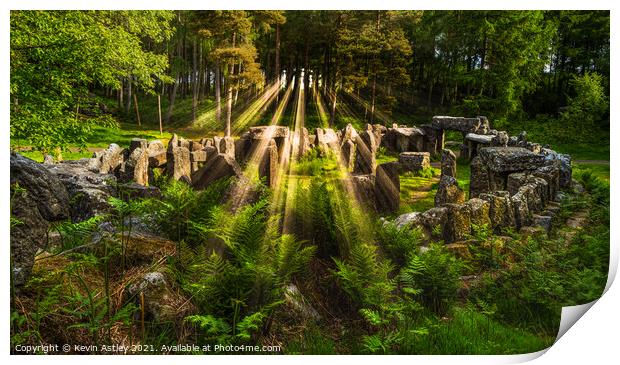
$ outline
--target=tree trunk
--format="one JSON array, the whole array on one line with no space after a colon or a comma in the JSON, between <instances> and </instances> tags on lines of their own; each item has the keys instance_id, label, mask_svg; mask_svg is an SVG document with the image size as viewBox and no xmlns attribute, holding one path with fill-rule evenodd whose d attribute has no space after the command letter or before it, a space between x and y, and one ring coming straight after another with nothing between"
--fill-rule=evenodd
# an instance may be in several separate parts
<instances>
[{"instance_id":1,"label":"tree trunk","mask_svg":"<svg viewBox=\"0 0 620 365\"><path fill-rule=\"evenodd\" d=\"M139 110L138 104L137 93L135 93L133 94L135 110L136 114L137 120L138 125L141 126L141 122Z\"/></svg>"},{"instance_id":2,"label":"tree trunk","mask_svg":"<svg viewBox=\"0 0 620 365\"><path fill-rule=\"evenodd\" d=\"M231 135L232 110L233 92L233 83L230 78L234 76L235 70L235 63L231 61L230 68L228 78L230 79L226 80L227 94L227 98L226 121L225 136L230 137ZM236 38L236 32L233 32L232 41L232 48L235 48Z\"/></svg>"},{"instance_id":3,"label":"tree trunk","mask_svg":"<svg viewBox=\"0 0 620 365\"><path fill-rule=\"evenodd\" d=\"M199 86L198 81L199 79L198 74L197 51L197 41L194 37L193 44L192 60L193 66L191 81L192 79L192 92L193 96L192 103L192 124L196 122L197 111L198 101L198 92Z\"/></svg>"},{"instance_id":4,"label":"tree trunk","mask_svg":"<svg viewBox=\"0 0 620 365\"><path fill-rule=\"evenodd\" d=\"M161 95L159 94L157 95L158 113L159 125L160 135L164 134L163 133L162 119L161 110Z\"/></svg>"},{"instance_id":5,"label":"tree trunk","mask_svg":"<svg viewBox=\"0 0 620 365\"><path fill-rule=\"evenodd\" d=\"M203 99L203 93L204 89L203 86L205 79L203 70L202 49L202 43L199 44L198 55L198 59L199 57L198 63L197 84L196 86L198 90L198 99L199 101Z\"/></svg>"},{"instance_id":6,"label":"tree trunk","mask_svg":"<svg viewBox=\"0 0 620 365\"><path fill-rule=\"evenodd\" d=\"M130 76L127 80L127 86L126 84L127 94L125 100L126 101L125 106L125 115L129 115L131 109L132 97L132 81Z\"/></svg>"},{"instance_id":7,"label":"tree trunk","mask_svg":"<svg viewBox=\"0 0 620 365\"><path fill-rule=\"evenodd\" d=\"M274 74L275 80L279 86L280 82L280 25L276 24L275 55L275 61Z\"/></svg>"},{"instance_id":8,"label":"tree trunk","mask_svg":"<svg viewBox=\"0 0 620 365\"><path fill-rule=\"evenodd\" d=\"M374 64L373 67L373 75L372 94L371 98L370 119L370 124L374 124L374 117L376 98L376 81L377 77L376 72L376 64Z\"/></svg>"},{"instance_id":9,"label":"tree trunk","mask_svg":"<svg viewBox=\"0 0 620 365\"><path fill-rule=\"evenodd\" d=\"M165 120L166 124L169 124L172 113L177 93L179 86L179 72L175 77L175 81L174 85L172 89L172 92L170 96L170 102L168 108L168 109Z\"/></svg>"},{"instance_id":10,"label":"tree trunk","mask_svg":"<svg viewBox=\"0 0 620 365\"><path fill-rule=\"evenodd\" d=\"M216 61L215 68L215 93L216 115L216 120L218 124L220 123L221 119L221 87L220 66L219 61Z\"/></svg>"}]
</instances>

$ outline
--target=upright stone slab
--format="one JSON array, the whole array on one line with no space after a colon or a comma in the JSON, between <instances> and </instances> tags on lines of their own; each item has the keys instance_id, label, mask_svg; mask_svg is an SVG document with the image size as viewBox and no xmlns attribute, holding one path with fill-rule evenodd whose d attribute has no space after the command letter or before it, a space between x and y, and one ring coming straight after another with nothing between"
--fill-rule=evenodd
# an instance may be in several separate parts
<instances>
[{"instance_id":1,"label":"upright stone slab","mask_svg":"<svg viewBox=\"0 0 620 365\"><path fill-rule=\"evenodd\" d=\"M470 216L472 228L478 227L478 229L484 229L482 228L492 229L492 226L490 218L490 205L487 201L477 198L472 198L465 203L469 208L471 214Z\"/></svg>"},{"instance_id":2,"label":"upright stone slab","mask_svg":"<svg viewBox=\"0 0 620 365\"><path fill-rule=\"evenodd\" d=\"M436 207L442 206L446 204L457 204L464 203L465 199L465 195L462 189L458 186L458 182L454 177L446 175L442 175L440 181L439 186L435 195L434 201Z\"/></svg>"},{"instance_id":3,"label":"upright stone slab","mask_svg":"<svg viewBox=\"0 0 620 365\"><path fill-rule=\"evenodd\" d=\"M354 142L350 140L346 140L343 144L341 148L341 153L344 164L349 172L353 171L354 167L356 151L356 146Z\"/></svg>"},{"instance_id":4,"label":"upright stone slab","mask_svg":"<svg viewBox=\"0 0 620 365\"><path fill-rule=\"evenodd\" d=\"M235 145L234 140L232 137L228 136L226 137L225 137L220 140L220 144L219 153L222 153L227 155L234 159L235 157Z\"/></svg>"},{"instance_id":5,"label":"upright stone slab","mask_svg":"<svg viewBox=\"0 0 620 365\"><path fill-rule=\"evenodd\" d=\"M242 171L236 161L230 156L223 154L218 154L208 159L207 163L198 170L192 177L192 184L195 189L205 189L214 182L223 178L236 177L241 177Z\"/></svg>"},{"instance_id":6,"label":"upright stone slab","mask_svg":"<svg viewBox=\"0 0 620 365\"><path fill-rule=\"evenodd\" d=\"M113 173L119 167L123 160L123 149L116 144L112 143L108 147L101 156L101 163L99 166L99 173L104 174Z\"/></svg>"},{"instance_id":7,"label":"upright stone slab","mask_svg":"<svg viewBox=\"0 0 620 365\"><path fill-rule=\"evenodd\" d=\"M248 153L251 147L252 140L248 131L247 133L242 134L239 139L235 140L235 160L241 165L246 163Z\"/></svg>"},{"instance_id":8,"label":"upright stone slab","mask_svg":"<svg viewBox=\"0 0 620 365\"><path fill-rule=\"evenodd\" d=\"M168 175L177 180L183 179L190 182L191 173L191 168L190 153L188 148L184 147L174 147L169 148L168 159L166 166Z\"/></svg>"},{"instance_id":9,"label":"upright stone slab","mask_svg":"<svg viewBox=\"0 0 620 365\"><path fill-rule=\"evenodd\" d=\"M402 166L405 170L415 172L426 168L430 168L430 154L427 152L401 152L399 155L399 161Z\"/></svg>"},{"instance_id":10,"label":"upright stone slab","mask_svg":"<svg viewBox=\"0 0 620 365\"><path fill-rule=\"evenodd\" d=\"M393 213L398 211L400 204L400 190L399 167L398 162L388 162L377 166L376 174L375 187L376 209L380 212Z\"/></svg>"},{"instance_id":11,"label":"upright stone slab","mask_svg":"<svg viewBox=\"0 0 620 365\"><path fill-rule=\"evenodd\" d=\"M470 164L470 198L477 197L482 193L486 193L490 191L489 180L489 173L487 168L479 156L473 158Z\"/></svg>"},{"instance_id":12,"label":"upright stone slab","mask_svg":"<svg viewBox=\"0 0 620 365\"><path fill-rule=\"evenodd\" d=\"M271 139L268 143L263 156L259 164L259 175L261 178L265 178L266 183L270 188L274 188L276 186L278 171L279 160L278 159L278 148L276 143L274 139Z\"/></svg>"},{"instance_id":13,"label":"upright stone slab","mask_svg":"<svg viewBox=\"0 0 620 365\"><path fill-rule=\"evenodd\" d=\"M369 209L376 210L375 183L375 177L370 174L365 174L363 175L351 175L349 178L353 192L358 202L363 205Z\"/></svg>"},{"instance_id":14,"label":"upright stone slab","mask_svg":"<svg viewBox=\"0 0 620 365\"><path fill-rule=\"evenodd\" d=\"M129 150L129 154L131 155L135 149L140 148L144 151L147 150L148 146L148 141L145 139L137 138L133 138L130 142Z\"/></svg>"},{"instance_id":15,"label":"upright stone slab","mask_svg":"<svg viewBox=\"0 0 620 365\"><path fill-rule=\"evenodd\" d=\"M457 177L456 172L456 156L452 151L448 149L443 149L441 156L441 176L450 176L455 178Z\"/></svg>"},{"instance_id":16,"label":"upright stone slab","mask_svg":"<svg viewBox=\"0 0 620 365\"><path fill-rule=\"evenodd\" d=\"M446 244L464 240L471 232L471 219L470 217L471 213L469 207L463 204L447 204L443 206L446 208L446 220L443 229L443 237Z\"/></svg>"},{"instance_id":17,"label":"upright stone slab","mask_svg":"<svg viewBox=\"0 0 620 365\"><path fill-rule=\"evenodd\" d=\"M125 162L124 165L124 170L121 175L124 181L128 181L132 180L139 185L148 186L149 176L148 170L149 164L149 157L147 149L143 149L140 147L136 147Z\"/></svg>"},{"instance_id":18,"label":"upright stone slab","mask_svg":"<svg viewBox=\"0 0 620 365\"><path fill-rule=\"evenodd\" d=\"M369 137L367 132L363 132L356 138L355 159L354 172L360 174L374 174L376 170L376 157L372 150L374 146L368 146L365 142L362 134L366 133L368 139L368 136L371 141L375 141L371 134Z\"/></svg>"},{"instance_id":19,"label":"upright stone slab","mask_svg":"<svg viewBox=\"0 0 620 365\"><path fill-rule=\"evenodd\" d=\"M531 222L532 215L529 210L528 206L527 191L523 190L511 196L510 198L514 211L515 221L517 229L519 229L524 226L528 226Z\"/></svg>"},{"instance_id":20,"label":"upright stone slab","mask_svg":"<svg viewBox=\"0 0 620 365\"><path fill-rule=\"evenodd\" d=\"M515 215L510 195L507 191L496 191L496 192L480 194L480 199L487 201L489 204L489 218L491 223L491 227L496 233L503 228L516 227Z\"/></svg>"}]
</instances>

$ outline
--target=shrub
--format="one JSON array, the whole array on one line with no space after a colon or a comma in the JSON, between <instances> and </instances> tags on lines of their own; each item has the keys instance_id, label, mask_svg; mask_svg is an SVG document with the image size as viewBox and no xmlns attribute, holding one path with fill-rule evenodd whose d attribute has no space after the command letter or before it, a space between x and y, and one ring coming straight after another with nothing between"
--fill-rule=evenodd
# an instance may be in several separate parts
<instances>
[{"instance_id":1,"label":"shrub","mask_svg":"<svg viewBox=\"0 0 620 365\"><path fill-rule=\"evenodd\" d=\"M404 290L412 293L417 297L430 309L434 312L441 315L445 314L456 299L457 295L457 291L460 285L460 275L463 268L462 262L446 250L444 246L440 244L431 244L429 249L417 255L412 256L405 267L400 271L400 280ZM421 290L418 295L417 289Z\"/></svg>"}]
</instances>

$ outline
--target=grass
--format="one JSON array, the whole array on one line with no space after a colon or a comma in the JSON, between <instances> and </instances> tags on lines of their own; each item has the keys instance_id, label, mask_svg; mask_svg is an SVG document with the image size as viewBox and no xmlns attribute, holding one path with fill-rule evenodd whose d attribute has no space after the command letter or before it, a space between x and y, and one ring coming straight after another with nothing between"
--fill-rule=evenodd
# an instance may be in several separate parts
<instances>
[{"instance_id":1,"label":"grass","mask_svg":"<svg viewBox=\"0 0 620 365\"><path fill-rule=\"evenodd\" d=\"M609 181L610 179L610 164L604 164L582 163L573 163L573 173L577 172L581 170L584 171L589 171L595 176L604 180Z\"/></svg>"},{"instance_id":2,"label":"grass","mask_svg":"<svg viewBox=\"0 0 620 365\"><path fill-rule=\"evenodd\" d=\"M555 338L542 336L527 332L514 327L508 327L469 307L453 307L452 318L430 319L429 333L425 335L420 335L409 337L403 349L403 353L427 354L431 355L438 354L475 354L479 355L490 354L518 354L539 351L552 345Z\"/></svg>"},{"instance_id":3,"label":"grass","mask_svg":"<svg viewBox=\"0 0 620 365\"><path fill-rule=\"evenodd\" d=\"M61 152L64 160L72 160L92 156L94 150L107 148L110 143L115 143L122 147L128 147L132 138L143 138L149 140L160 139L165 145L172 136L172 132L165 132L161 135L158 130L150 129L145 126L139 126L123 123L119 128L99 127L101 126L94 127L92 135L88 138L86 149L82 150L76 146L70 146L68 151ZM43 162L44 154L40 151L31 150L19 152L25 156L39 162ZM11 147L20 149L20 141L11 140Z\"/></svg>"}]
</instances>

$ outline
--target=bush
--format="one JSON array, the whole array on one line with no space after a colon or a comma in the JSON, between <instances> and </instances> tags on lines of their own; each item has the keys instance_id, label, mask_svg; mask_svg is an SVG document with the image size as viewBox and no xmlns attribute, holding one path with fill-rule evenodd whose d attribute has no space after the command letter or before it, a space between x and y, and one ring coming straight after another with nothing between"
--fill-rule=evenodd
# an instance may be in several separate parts
<instances>
[{"instance_id":1,"label":"bush","mask_svg":"<svg viewBox=\"0 0 620 365\"><path fill-rule=\"evenodd\" d=\"M419 289L421 290L420 294L416 294L429 309L440 315L445 314L456 299L457 295L457 291L460 285L460 277L463 266L462 262L446 250L444 246L440 244L431 244L428 250L409 259L407 266L402 269L400 275L400 280L404 290L412 292Z\"/></svg>"},{"instance_id":2,"label":"bush","mask_svg":"<svg viewBox=\"0 0 620 365\"><path fill-rule=\"evenodd\" d=\"M609 112L609 100L605 92L602 76L596 73L587 72L582 76L574 76L571 83L575 90L576 96L568 99L568 105L567 110L561 114L561 120L575 126L586 127L584 128L592 127L600 123Z\"/></svg>"}]
</instances>

